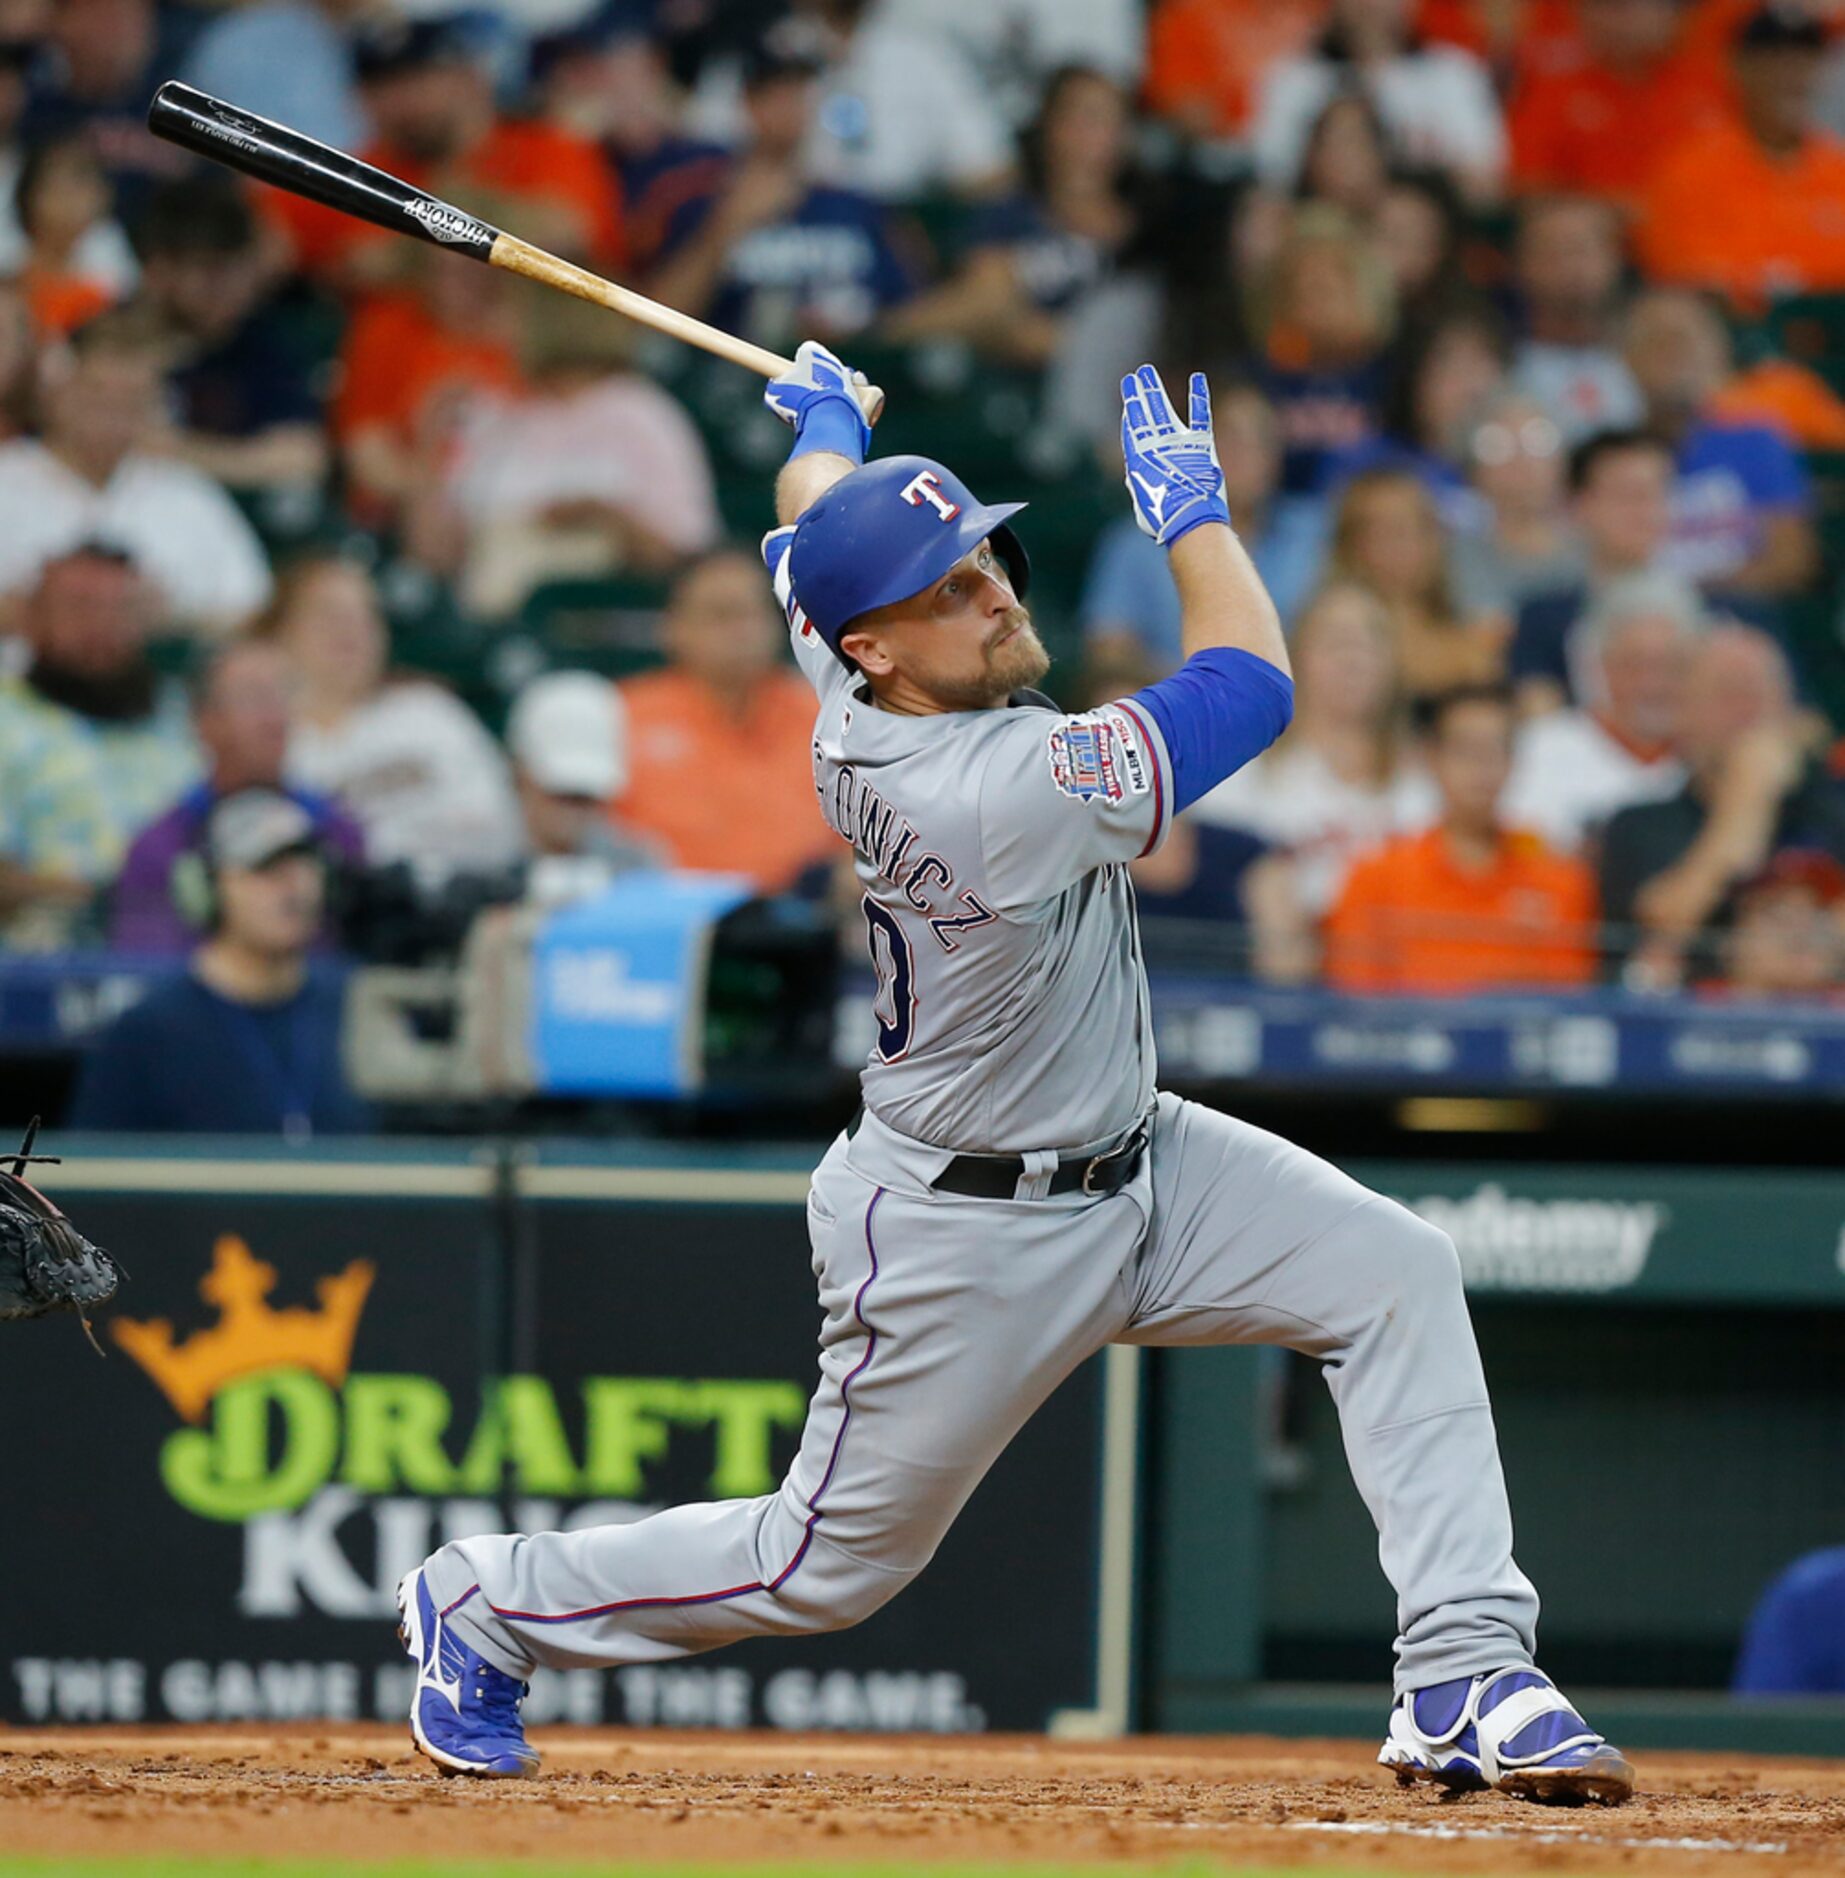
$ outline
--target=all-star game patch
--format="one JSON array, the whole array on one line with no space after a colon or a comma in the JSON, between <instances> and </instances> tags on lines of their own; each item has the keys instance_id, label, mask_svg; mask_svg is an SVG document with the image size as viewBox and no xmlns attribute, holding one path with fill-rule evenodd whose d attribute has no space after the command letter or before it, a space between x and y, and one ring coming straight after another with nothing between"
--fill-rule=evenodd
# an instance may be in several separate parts
<instances>
[{"instance_id":1,"label":"all-star game patch","mask_svg":"<svg viewBox=\"0 0 1845 1878\"><path fill-rule=\"evenodd\" d=\"M1065 719L1048 735L1048 755L1054 782L1061 792L1077 800L1120 801L1126 792L1118 756L1116 726L1106 720L1094 718Z\"/></svg>"}]
</instances>

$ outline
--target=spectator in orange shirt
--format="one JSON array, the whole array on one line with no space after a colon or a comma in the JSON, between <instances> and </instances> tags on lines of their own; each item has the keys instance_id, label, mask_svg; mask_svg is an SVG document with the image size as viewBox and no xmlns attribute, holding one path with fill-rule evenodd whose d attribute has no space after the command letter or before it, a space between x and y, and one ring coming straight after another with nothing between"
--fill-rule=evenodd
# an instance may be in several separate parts
<instances>
[{"instance_id":1,"label":"spectator in orange shirt","mask_svg":"<svg viewBox=\"0 0 1845 1878\"><path fill-rule=\"evenodd\" d=\"M113 303L133 277L121 271L100 272L84 265L91 238L111 224L112 192L108 176L82 136L70 134L31 147L20 166L15 189L16 215L27 244L18 278L36 326L45 334L65 335Z\"/></svg>"},{"instance_id":2,"label":"spectator in orange shirt","mask_svg":"<svg viewBox=\"0 0 1845 1878\"><path fill-rule=\"evenodd\" d=\"M1160 0L1151 18L1145 96L1148 108L1193 136L1209 139L1233 138L1245 132L1265 74L1279 60L1305 51L1323 26L1327 0Z\"/></svg>"},{"instance_id":3,"label":"spectator in orange shirt","mask_svg":"<svg viewBox=\"0 0 1845 1878\"><path fill-rule=\"evenodd\" d=\"M1550 850L1537 835L1506 828L1499 810L1512 765L1516 718L1509 691L1483 686L1454 690L1436 701L1429 736L1429 763L1441 800L1440 820L1425 833L1396 837L1356 864L1327 923L1325 972L1330 984L1349 991L1456 994L1482 990L1584 985L1595 973L1595 879L1586 865Z\"/></svg>"},{"instance_id":4,"label":"spectator in orange shirt","mask_svg":"<svg viewBox=\"0 0 1845 1878\"><path fill-rule=\"evenodd\" d=\"M594 146L550 124L506 120L497 115L490 82L452 19L422 19L380 24L356 39L354 62L376 138L360 153L364 160L448 199L457 191L490 190L519 203L519 227L525 238L609 272L626 260L620 196L613 170ZM345 285L370 285L389 275L399 248L386 232L301 197L271 193L267 204L290 238L299 267L321 279Z\"/></svg>"},{"instance_id":5,"label":"spectator in orange shirt","mask_svg":"<svg viewBox=\"0 0 1845 1878\"><path fill-rule=\"evenodd\" d=\"M513 394L521 388L519 291L509 277L451 252L416 246L404 257L410 271L409 291L369 295L348 325L341 356L340 388L332 414L355 509L370 521L390 520L438 485L447 469L462 411L469 396L483 392ZM454 556L446 549L421 557L442 565Z\"/></svg>"},{"instance_id":6,"label":"spectator in orange shirt","mask_svg":"<svg viewBox=\"0 0 1845 1878\"><path fill-rule=\"evenodd\" d=\"M838 844L821 819L813 790L810 748L814 707L811 689L778 655L784 630L758 555L728 546L699 559L677 579L661 624L668 666L620 685L629 729L630 767L627 789L610 807L626 832L656 836L679 868L745 873L766 893L788 889L808 867L832 859Z\"/></svg>"},{"instance_id":7,"label":"spectator in orange shirt","mask_svg":"<svg viewBox=\"0 0 1845 1878\"><path fill-rule=\"evenodd\" d=\"M1424 39L1461 46L1482 59L1498 74L1536 62L1555 62L1562 48L1573 58L1577 36L1577 0L1513 0L1513 5L1481 4L1481 0L1421 0L1416 12L1416 29Z\"/></svg>"},{"instance_id":8,"label":"spectator in orange shirt","mask_svg":"<svg viewBox=\"0 0 1845 1878\"><path fill-rule=\"evenodd\" d=\"M1689 132L1717 118L1723 106L1722 75L1711 61L1683 43L1682 9L1676 0L1582 0L1578 8L1579 40L1574 56L1529 73L1513 97L1510 122L1513 184L1522 194L1537 191L1594 195L1629 207L1640 198L1663 154L1677 148Z\"/></svg>"},{"instance_id":9,"label":"spectator in orange shirt","mask_svg":"<svg viewBox=\"0 0 1845 1878\"><path fill-rule=\"evenodd\" d=\"M1660 281L1721 291L1740 308L1756 310L1775 295L1845 290L1845 142L1812 128L1812 110L1828 40L1815 19L1768 5L1745 22L1732 43L1736 109L1694 136L1676 142L1674 154L1661 163L1643 202L1637 245L1643 268Z\"/></svg>"},{"instance_id":10,"label":"spectator in orange shirt","mask_svg":"<svg viewBox=\"0 0 1845 1878\"><path fill-rule=\"evenodd\" d=\"M1845 450L1845 403L1816 372L1790 359L1766 358L1734 375L1713 395L1706 410L1719 422L1767 427L1781 431L1804 452Z\"/></svg>"}]
</instances>

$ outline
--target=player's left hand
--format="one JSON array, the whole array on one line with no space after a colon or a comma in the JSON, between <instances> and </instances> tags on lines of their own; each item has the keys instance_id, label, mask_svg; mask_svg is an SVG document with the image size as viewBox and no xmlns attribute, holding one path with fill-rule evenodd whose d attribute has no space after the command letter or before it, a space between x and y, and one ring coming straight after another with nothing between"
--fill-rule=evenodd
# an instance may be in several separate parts
<instances>
[{"instance_id":1,"label":"player's left hand","mask_svg":"<svg viewBox=\"0 0 1845 1878\"><path fill-rule=\"evenodd\" d=\"M794 369L771 379L763 395L769 409L795 429L802 446L834 450L862 463L871 443L871 420L878 414L875 405L868 416L866 408L868 381L864 373L855 371L822 343L809 339L798 347Z\"/></svg>"},{"instance_id":2,"label":"player's left hand","mask_svg":"<svg viewBox=\"0 0 1845 1878\"><path fill-rule=\"evenodd\" d=\"M1224 479L1214 442L1208 384L1202 372L1190 376L1189 424L1179 423L1157 370L1145 364L1121 382L1123 402L1122 440L1127 486L1141 530L1168 548L1183 534L1205 522L1231 522L1223 491Z\"/></svg>"}]
</instances>

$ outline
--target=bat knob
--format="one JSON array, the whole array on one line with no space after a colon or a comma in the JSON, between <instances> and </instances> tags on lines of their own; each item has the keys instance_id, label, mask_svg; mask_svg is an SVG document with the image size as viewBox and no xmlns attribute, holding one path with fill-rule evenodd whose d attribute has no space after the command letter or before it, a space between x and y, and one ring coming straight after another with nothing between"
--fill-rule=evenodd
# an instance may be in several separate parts
<instances>
[{"instance_id":1,"label":"bat knob","mask_svg":"<svg viewBox=\"0 0 1845 1878\"><path fill-rule=\"evenodd\" d=\"M885 395L880 387L873 385L861 385L854 388L862 412L867 423L875 426L882 414L885 404Z\"/></svg>"}]
</instances>

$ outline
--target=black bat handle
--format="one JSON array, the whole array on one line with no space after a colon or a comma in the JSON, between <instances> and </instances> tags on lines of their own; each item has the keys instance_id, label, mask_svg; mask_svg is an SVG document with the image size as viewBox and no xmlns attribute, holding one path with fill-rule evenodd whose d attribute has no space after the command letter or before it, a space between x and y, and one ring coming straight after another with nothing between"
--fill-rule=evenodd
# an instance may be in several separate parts
<instances>
[{"instance_id":1,"label":"black bat handle","mask_svg":"<svg viewBox=\"0 0 1845 1878\"><path fill-rule=\"evenodd\" d=\"M180 82L170 80L159 86L148 111L148 126L156 135L270 184L395 232L488 259L500 231L386 172L308 136L245 111Z\"/></svg>"}]
</instances>

